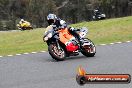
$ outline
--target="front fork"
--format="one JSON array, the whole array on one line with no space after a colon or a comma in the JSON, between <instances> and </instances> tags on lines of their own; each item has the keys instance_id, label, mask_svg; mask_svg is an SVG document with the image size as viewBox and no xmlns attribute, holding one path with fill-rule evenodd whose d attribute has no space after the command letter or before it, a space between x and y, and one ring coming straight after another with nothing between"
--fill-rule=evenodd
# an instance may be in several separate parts
<instances>
[{"instance_id":1,"label":"front fork","mask_svg":"<svg viewBox=\"0 0 132 88\"><path fill-rule=\"evenodd\" d=\"M58 50L62 49L61 48L59 43L58 40L56 42Z\"/></svg>"}]
</instances>

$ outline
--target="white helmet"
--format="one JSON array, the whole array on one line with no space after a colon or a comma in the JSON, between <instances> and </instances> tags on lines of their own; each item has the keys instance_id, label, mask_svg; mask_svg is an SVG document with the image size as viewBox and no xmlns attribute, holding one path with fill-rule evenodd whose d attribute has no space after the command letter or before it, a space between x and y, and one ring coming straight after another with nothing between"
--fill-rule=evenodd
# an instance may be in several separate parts
<instances>
[{"instance_id":1,"label":"white helmet","mask_svg":"<svg viewBox=\"0 0 132 88\"><path fill-rule=\"evenodd\" d=\"M53 20L57 19L57 16L54 14L50 14L47 16L47 20Z\"/></svg>"},{"instance_id":2,"label":"white helmet","mask_svg":"<svg viewBox=\"0 0 132 88\"><path fill-rule=\"evenodd\" d=\"M57 16L54 14L50 14L47 16L47 20L49 25L54 24L57 19Z\"/></svg>"},{"instance_id":3,"label":"white helmet","mask_svg":"<svg viewBox=\"0 0 132 88\"><path fill-rule=\"evenodd\" d=\"M19 20L22 22L25 20L23 19Z\"/></svg>"}]
</instances>

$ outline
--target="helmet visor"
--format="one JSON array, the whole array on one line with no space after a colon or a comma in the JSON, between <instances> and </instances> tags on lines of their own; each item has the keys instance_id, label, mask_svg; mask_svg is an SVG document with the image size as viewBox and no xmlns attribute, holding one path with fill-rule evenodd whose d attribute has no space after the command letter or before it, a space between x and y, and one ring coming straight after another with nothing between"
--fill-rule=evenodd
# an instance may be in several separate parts
<instances>
[{"instance_id":1,"label":"helmet visor","mask_svg":"<svg viewBox=\"0 0 132 88\"><path fill-rule=\"evenodd\" d=\"M54 20L53 19L49 19L48 21L49 25L53 24L54 22Z\"/></svg>"}]
</instances>

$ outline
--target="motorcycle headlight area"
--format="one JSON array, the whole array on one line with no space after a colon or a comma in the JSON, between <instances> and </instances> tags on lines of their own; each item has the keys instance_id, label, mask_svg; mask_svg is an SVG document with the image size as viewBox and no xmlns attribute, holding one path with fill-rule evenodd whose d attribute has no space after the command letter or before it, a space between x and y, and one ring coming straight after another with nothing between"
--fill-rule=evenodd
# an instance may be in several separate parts
<instances>
[{"instance_id":1,"label":"motorcycle headlight area","mask_svg":"<svg viewBox=\"0 0 132 88\"><path fill-rule=\"evenodd\" d=\"M46 41L52 37L52 33L51 33L47 34L47 36L43 39Z\"/></svg>"},{"instance_id":2,"label":"motorcycle headlight area","mask_svg":"<svg viewBox=\"0 0 132 88\"><path fill-rule=\"evenodd\" d=\"M81 38L83 38L87 35L86 34L85 32L81 32L80 35Z\"/></svg>"},{"instance_id":3,"label":"motorcycle headlight area","mask_svg":"<svg viewBox=\"0 0 132 88\"><path fill-rule=\"evenodd\" d=\"M79 34L81 38L83 38L87 35L88 31L88 29L86 27L82 27L80 30L80 34Z\"/></svg>"}]
</instances>

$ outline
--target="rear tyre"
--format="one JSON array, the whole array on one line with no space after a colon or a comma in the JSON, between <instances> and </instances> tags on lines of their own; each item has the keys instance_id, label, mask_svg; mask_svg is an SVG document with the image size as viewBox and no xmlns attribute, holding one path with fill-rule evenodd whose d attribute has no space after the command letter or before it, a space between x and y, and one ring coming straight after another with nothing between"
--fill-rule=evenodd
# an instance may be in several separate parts
<instances>
[{"instance_id":1,"label":"rear tyre","mask_svg":"<svg viewBox=\"0 0 132 88\"><path fill-rule=\"evenodd\" d=\"M60 48L62 49L57 49L59 48L55 45L57 44L50 44L48 47L49 55L50 53L51 57L57 61L63 61L65 59L66 55L66 54L63 48L61 46Z\"/></svg>"},{"instance_id":2,"label":"rear tyre","mask_svg":"<svg viewBox=\"0 0 132 88\"><path fill-rule=\"evenodd\" d=\"M82 51L81 52L84 56L89 57L94 57L94 56L96 52L96 48L93 42L89 39L87 39L87 41L89 44L90 45L82 46ZM85 40L86 40L86 39L85 38Z\"/></svg>"}]
</instances>

